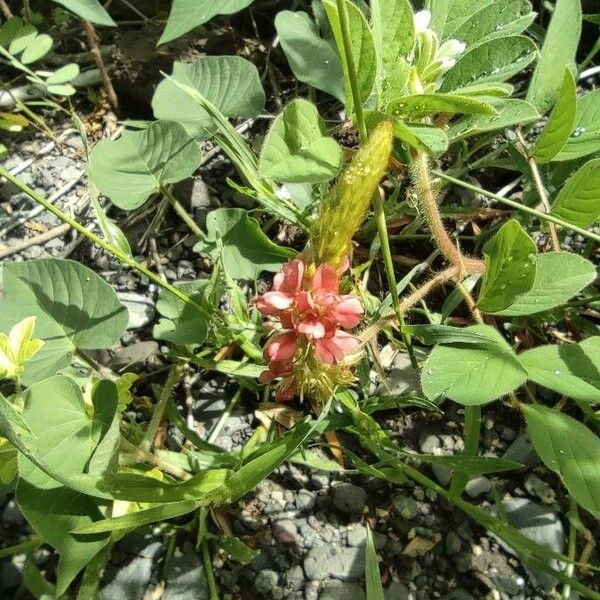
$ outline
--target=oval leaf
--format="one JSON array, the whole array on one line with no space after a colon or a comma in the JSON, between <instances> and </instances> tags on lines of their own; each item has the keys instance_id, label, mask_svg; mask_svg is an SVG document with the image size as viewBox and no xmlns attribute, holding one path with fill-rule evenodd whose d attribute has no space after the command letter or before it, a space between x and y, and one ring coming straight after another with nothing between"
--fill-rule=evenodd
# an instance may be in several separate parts
<instances>
[{"instance_id":1,"label":"oval leaf","mask_svg":"<svg viewBox=\"0 0 600 600\"><path fill-rule=\"evenodd\" d=\"M163 185L180 181L192 175L199 165L201 157L198 145L185 131L182 125L174 122L160 121L151 124L147 129L140 131L125 131L118 140L105 139L95 146L90 154L88 174L94 185L116 205L125 210L132 210L140 206L154 193L158 192Z\"/></svg>"},{"instance_id":2,"label":"oval leaf","mask_svg":"<svg viewBox=\"0 0 600 600\"><path fill-rule=\"evenodd\" d=\"M518 296L530 290L535 280L537 246L516 220L512 219L505 224L492 239L484 245L483 250L485 257L485 270L478 302L479 309L489 313L493 313L512 305Z\"/></svg>"},{"instance_id":3,"label":"oval leaf","mask_svg":"<svg viewBox=\"0 0 600 600\"><path fill-rule=\"evenodd\" d=\"M430 115L439 113L460 114L473 114L496 115L497 111L492 105L469 96L465 96L449 94L421 94L401 97L388 104L386 111L396 116L400 116L407 115L411 118L419 118Z\"/></svg>"},{"instance_id":4,"label":"oval leaf","mask_svg":"<svg viewBox=\"0 0 600 600\"><path fill-rule=\"evenodd\" d=\"M315 106L306 100L298 99L288 104L273 123L264 141L259 162L259 173L263 176L279 182L302 183L317 183L334 177L341 167L343 156L341 147L334 139L325 135L325 126Z\"/></svg>"},{"instance_id":5,"label":"oval leaf","mask_svg":"<svg viewBox=\"0 0 600 600\"><path fill-rule=\"evenodd\" d=\"M522 405L530 436L535 449L546 466L560 476L565 486L576 501L596 517L600 517L600 439L587 427L573 418L558 411L539 405Z\"/></svg>"},{"instance_id":6,"label":"oval leaf","mask_svg":"<svg viewBox=\"0 0 600 600\"><path fill-rule=\"evenodd\" d=\"M254 117L265 108L265 96L256 67L245 59L235 56L208 56L191 63L174 62L172 78L176 81L191 87L198 91L226 117L247 118ZM158 86L152 100L152 107L156 118L175 121L183 125L190 135L199 139L205 139L210 136L213 130L213 120L206 111L183 90L166 78Z\"/></svg>"}]
</instances>

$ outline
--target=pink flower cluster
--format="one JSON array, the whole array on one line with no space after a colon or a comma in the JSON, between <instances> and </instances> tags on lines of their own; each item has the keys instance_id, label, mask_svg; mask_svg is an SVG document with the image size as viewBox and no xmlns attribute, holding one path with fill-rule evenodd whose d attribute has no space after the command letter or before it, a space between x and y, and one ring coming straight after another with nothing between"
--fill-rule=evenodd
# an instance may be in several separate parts
<instances>
[{"instance_id":1,"label":"pink flower cluster","mask_svg":"<svg viewBox=\"0 0 600 600\"><path fill-rule=\"evenodd\" d=\"M302 260L294 259L284 265L282 269L274 278L273 290L265 293L257 299L255 305L262 314L278 317L285 331L269 339L264 351L264 356L269 363L268 368L261 376L261 382L267 382L279 377L289 377L293 371L293 359L300 344L305 340L311 345L315 356L321 363L336 364L348 353L357 349L360 344L358 339L344 330L357 326L363 317L363 309L359 299L352 294L340 295L338 274L334 268L328 265L319 266L308 286L305 281L306 266ZM289 400L295 395L294 385L281 387L278 396L280 400Z\"/></svg>"}]
</instances>

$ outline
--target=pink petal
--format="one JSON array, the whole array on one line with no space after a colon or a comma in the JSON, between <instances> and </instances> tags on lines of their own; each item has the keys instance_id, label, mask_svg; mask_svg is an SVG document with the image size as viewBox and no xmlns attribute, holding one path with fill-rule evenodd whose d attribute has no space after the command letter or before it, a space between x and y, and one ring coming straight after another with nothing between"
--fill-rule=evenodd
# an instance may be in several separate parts
<instances>
[{"instance_id":1,"label":"pink petal","mask_svg":"<svg viewBox=\"0 0 600 600\"><path fill-rule=\"evenodd\" d=\"M301 289L305 268L304 263L299 259L295 259L285 264L282 269L274 278L274 283L273 288L277 291L282 291L292 293L299 291Z\"/></svg>"},{"instance_id":2,"label":"pink petal","mask_svg":"<svg viewBox=\"0 0 600 600\"><path fill-rule=\"evenodd\" d=\"M275 337L270 340L265 347L264 352L265 358L271 361L287 361L293 357L296 349L297 341L296 333L290 332Z\"/></svg>"},{"instance_id":3,"label":"pink petal","mask_svg":"<svg viewBox=\"0 0 600 600\"><path fill-rule=\"evenodd\" d=\"M341 301L337 304L331 307L330 312L331 317L336 320L341 327L350 329L356 326L361 322L363 314L363 309L359 299L355 296L351 295L341 296Z\"/></svg>"},{"instance_id":4,"label":"pink petal","mask_svg":"<svg viewBox=\"0 0 600 600\"><path fill-rule=\"evenodd\" d=\"M295 307L299 313L304 313L309 310L314 308L315 304L311 295L310 292L301 291L295 295Z\"/></svg>"},{"instance_id":5,"label":"pink petal","mask_svg":"<svg viewBox=\"0 0 600 600\"><path fill-rule=\"evenodd\" d=\"M334 268L328 265L321 265L317 270L312 281L312 288L314 291L321 290L327 292L332 292L337 293L339 289L339 278Z\"/></svg>"},{"instance_id":6,"label":"pink petal","mask_svg":"<svg viewBox=\"0 0 600 600\"><path fill-rule=\"evenodd\" d=\"M352 352L358 349L361 344L360 340L356 337L342 330L338 329L333 337L330 341L344 354Z\"/></svg>"},{"instance_id":7,"label":"pink petal","mask_svg":"<svg viewBox=\"0 0 600 600\"><path fill-rule=\"evenodd\" d=\"M320 361L328 364L335 363L341 360L345 354L356 350L360 345L360 340L357 338L340 329L337 329L334 336L315 341L315 355Z\"/></svg>"},{"instance_id":8,"label":"pink petal","mask_svg":"<svg viewBox=\"0 0 600 600\"><path fill-rule=\"evenodd\" d=\"M267 383L278 377L284 377L291 374L293 366L292 360L285 360L283 361L272 361L269 365L267 369L260 374L259 379L260 383Z\"/></svg>"},{"instance_id":9,"label":"pink petal","mask_svg":"<svg viewBox=\"0 0 600 600\"><path fill-rule=\"evenodd\" d=\"M314 348L316 357L319 361L327 364L331 364L337 362L336 356L332 350L329 343L330 342L330 338L317 340L316 339Z\"/></svg>"},{"instance_id":10,"label":"pink petal","mask_svg":"<svg viewBox=\"0 0 600 600\"><path fill-rule=\"evenodd\" d=\"M276 291L271 291L265 293L256 300L255 305L258 310L263 314L268 315L274 314L280 311L288 309L292 306L294 301L293 296L284 292Z\"/></svg>"},{"instance_id":11,"label":"pink petal","mask_svg":"<svg viewBox=\"0 0 600 600\"><path fill-rule=\"evenodd\" d=\"M308 318L299 323L297 327L297 331L307 336L308 338L315 339L323 338L326 334L326 330L325 325L321 319L313 318Z\"/></svg>"}]
</instances>

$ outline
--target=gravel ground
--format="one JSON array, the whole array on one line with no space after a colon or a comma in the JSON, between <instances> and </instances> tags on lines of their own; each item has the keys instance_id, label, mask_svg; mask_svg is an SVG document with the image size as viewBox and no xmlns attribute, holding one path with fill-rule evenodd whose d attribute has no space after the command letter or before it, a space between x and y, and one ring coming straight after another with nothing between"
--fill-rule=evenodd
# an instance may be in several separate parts
<instances>
[{"instance_id":1,"label":"gravel ground","mask_svg":"<svg viewBox=\"0 0 600 600\"><path fill-rule=\"evenodd\" d=\"M391 600L543 599L558 598L551 578L525 569L509 550L433 492L411 484L396 487L347 472L314 471L299 465L284 465L241 501L225 510L234 534L261 553L247 565L235 564L221 551L214 556L213 567L224 599L363 599L364 595L364 543L367 524L372 528L383 565L386 598ZM484 411L483 452L493 456L505 456L525 463L525 470L500 477L478 477L470 481L465 492L475 503L492 509L494 491L502 498L508 518L527 535L559 552L564 550L566 521L556 515L566 506L560 485L539 466L514 414L495 404ZM103 579L102 598L110 600L155 598L165 581L163 600L209 598L202 565L184 517L175 522L181 526L174 548L169 546L173 529L149 529L129 534L115 545ZM70 231L42 243L33 243L2 260L25 260L49 256L77 258L94 269L113 285L130 311L130 327L118 349L96 354L97 361L115 369L134 363L139 371L151 371L163 365L162 348L151 339L157 289L74 237ZM85 223L92 218L83 178L83 149L76 134L65 134L62 145L49 149L47 142L35 134L15 145L5 167L18 170L31 157L38 157L19 174L23 181L47 197L57 195L56 204ZM378 419L402 446L425 453L447 455L462 450L460 409L449 404L443 417L412 410L380 413ZM46 212L36 213L30 200L7 185L0 188L0 251L4 253L61 225L56 218ZM208 266L191 251L191 241L175 219L167 215L155 237L162 270L170 282L189 279L205 274ZM235 196L217 186L228 166L218 155L205 167L205 181L199 179L177 191L201 225L211 207L233 204ZM194 417L197 434L207 436L231 394L225 382L217 379L195 383L190 390L192 404L180 408ZM239 449L254 431L256 401L249 396L230 417L216 442L227 450ZM0 548L13 545L30 533L9 490L0 488ZM0 560L0 598L29 598L20 588L24 555ZM390 383L396 391L411 389L418 380L402 357L383 350ZM125 228L130 239L137 240L150 228L154 210ZM35 565L51 572L57 557L45 546L34 552ZM165 447L177 450L184 440L174 431L169 429ZM431 473L444 486L450 481L447 469L436 464ZM141 407L133 407L127 415L133 420L148 418ZM344 443L358 451L355 440L344 438ZM124 215L113 214L120 224ZM596 551L590 562L600 559Z\"/></svg>"}]
</instances>

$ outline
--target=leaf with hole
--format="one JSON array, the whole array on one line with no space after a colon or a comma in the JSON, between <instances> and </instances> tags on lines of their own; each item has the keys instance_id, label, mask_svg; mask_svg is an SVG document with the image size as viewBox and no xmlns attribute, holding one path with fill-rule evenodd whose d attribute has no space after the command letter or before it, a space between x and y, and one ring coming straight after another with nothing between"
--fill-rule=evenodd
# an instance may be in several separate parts
<instances>
[{"instance_id":1,"label":"leaf with hole","mask_svg":"<svg viewBox=\"0 0 600 600\"><path fill-rule=\"evenodd\" d=\"M99 0L52 0L56 3L64 7L83 19L98 25L109 26L116 26L116 24L102 5Z\"/></svg>"},{"instance_id":2,"label":"leaf with hole","mask_svg":"<svg viewBox=\"0 0 600 600\"><path fill-rule=\"evenodd\" d=\"M576 117L574 127L565 145L559 153L554 159L556 161L571 161L600 151L600 90L594 90L577 99Z\"/></svg>"},{"instance_id":3,"label":"leaf with hole","mask_svg":"<svg viewBox=\"0 0 600 600\"><path fill-rule=\"evenodd\" d=\"M302 99L296 99L289 103L273 122L265 138L260 156L259 167L259 175L280 182L303 183L316 183L333 178L341 167L343 156L341 147L334 139L326 135L325 125L316 108L312 103Z\"/></svg>"},{"instance_id":4,"label":"leaf with hole","mask_svg":"<svg viewBox=\"0 0 600 600\"><path fill-rule=\"evenodd\" d=\"M484 245L483 250L485 258L485 269L481 288L478 300L478 306L483 312L493 313L506 308L514 303L517 297L531 289L535 280L537 245L516 220L512 219L503 225L493 238Z\"/></svg>"},{"instance_id":5,"label":"leaf with hole","mask_svg":"<svg viewBox=\"0 0 600 600\"><path fill-rule=\"evenodd\" d=\"M214 105L227 118L250 118L259 114L265 107L265 96L257 68L247 60L236 56L207 56L190 63L174 62L172 77L175 81L191 87L201 93L203 97ZM201 140L209 138L216 129L213 119L205 109L172 81L165 79L157 87L152 100L152 106L155 117L159 119L175 121L184 126L189 135Z\"/></svg>"},{"instance_id":6,"label":"leaf with hole","mask_svg":"<svg viewBox=\"0 0 600 600\"><path fill-rule=\"evenodd\" d=\"M520 72L534 60L537 52L535 44L529 39L523 36L511 36L503 38L490 40L469 50L458 59L454 67L447 72L439 90L443 92L449 92L457 88L475 84L501 82L505 81Z\"/></svg>"},{"instance_id":7,"label":"leaf with hole","mask_svg":"<svg viewBox=\"0 0 600 600\"><path fill-rule=\"evenodd\" d=\"M556 103L544 128L531 154L538 162L543 163L550 161L561 151L569 139L574 125L577 107L577 95L576 84L570 69L565 69L563 82Z\"/></svg>"},{"instance_id":8,"label":"leaf with hole","mask_svg":"<svg viewBox=\"0 0 600 600\"><path fill-rule=\"evenodd\" d=\"M519 361L528 373L529 379L538 384L568 397L586 402L600 403L600 336L594 336L577 344L547 345L537 347L526 351L519 355Z\"/></svg>"},{"instance_id":9,"label":"leaf with hole","mask_svg":"<svg viewBox=\"0 0 600 600\"><path fill-rule=\"evenodd\" d=\"M539 254L536 261L537 268L534 283L531 289L517 298L517 300L511 305L495 314L503 316L521 316L539 313L557 307L570 299L594 281L596 277L596 269L592 263L576 254L565 252L548 252L543 254Z\"/></svg>"},{"instance_id":10,"label":"leaf with hole","mask_svg":"<svg viewBox=\"0 0 600 600\"><path fill-rule=\"evenodd\" d=\"M529 85L526 100L533 104L543 114L555 104L563 79L564 68L575 69L575 55L578 47L581 31L582 13L580 0L557 0L544 40L539 59Z\"/></svg>"},{"instance_id":11,"label":"leaf with hole","mask_svg":"<svg viewBox=\"0 0 600 600\"><path fill-rule=\"evenodd\" d=\"M540 405L529 405L523 404L522 408L531 440L536 451L546 466L559 475L574 500L596 517L600 517L600 468L600 438L584 425L572 417L553 409Z\"/></svg>"},{"instance_id":12,"label":"leaf with hole","mask_svg":"<svg viewBox=\"0 0 600 600\"><path fill-rule=\"evenodd\" d=\"M586 228L594 224L600 217L600 159L593 159L585 164L569 178L558 194L551 208L551 214L581 228Z\"/></svg>"},{"instance_id":13,"label":"leaf with hole","mask_svg":"<svg viewBox=\"0 0 600 600\"><path fill-rule=\"evenodd\" d=\"M159 45L169 42L178 38L195 28L207 22L217 15L229 15L238 12L252 4L253 0L220 0L216 3L215 0L174 0L172 4L167 23L158 43Z\"/></svg>"},{"instance_id":14,"label":"leaf with hole","mask_svg":"<svg viewBox=\"0 0 600 600\"><path fill-rule=\"evenodd\" d=\"M333 41L322 37L318 33L314 22L306 12L282 10L275 16L275 27L280 39L281 45L294 76L300 81L328 93L339 100L344 102L344 84L342 66L339 57L334 48Z\"/></svg>"},{"instance_id":15,"label":"leaf with hole","mask_svg":"<svg viewBox=\"0 0 600 600\"><path fill-rule=\"evenodd\" d=\"M364 103L370 96L375 82L377 67L377 58L374 39L368 24L363 14L357 6L348 0L342 0L346 4L348 16L348 25L350 33L350 44L358 81L358 90L360 101ZM344 74L346 106L348 112L354 112L349 76L349 66L346 62L342 32L337 6L332 0L323 0L325 9L332 29L342 64Z\"/></svg>"},{"instance_id":16,"label":"leaf with hole","mask_svg":"<svg viewBox=\"0 0 600 600\"><path fill-rule=\"evenodd\" d=\"M96 145L90 153L88 174L93 184L117 206L125 210L133 210L144 204L152 194L159 192L166 185L178 182L191 176L200 164L201 156L197 143L190 137L179 123L167 121L158 121L152 123L147 129L139 131L126 131L116 140L105 139Z\"/></svg>"},{"instance_id":17,"label":"leaf with hole","mask_svg":"<svg viewBox=\"0 0 600 600\"><path fill-rule=\"evenodd\" d=\"M28 391L23 412L23 417L31 431L36 449L50 466L60 471L65 476L84 474L96 448L110 429L117 408L117 395L116 386L109 382L102 395L93 396L93 417L89 416L85 401L78 386L67 377L57 376L31 386ZM82 542L71 536L70 531L102 518L101 505L98 500L69 489L53 479L22 455L19 455L19 481L17 487L17 500L24 515L36 532L60 553L57 578L57 594L62 595L78 573L109 541L109 536L103 535Z\"/></svg>"},{"instance_id":18,"label":"leaf with hole","mask_svg":"<svg viewBox=\"0 0 600 600\"><path fill-rule=\"evenodd\" d=\"M263 271L277 271L285 261L294 257L296 253L292 250L278 245L271 241L261 229L257 221L249 215L244 209L234 208L222 208L212 211L207 217L207 241L198 242L194 248L199 253L210 256L214 260L222 259L223 267L231 278L253 280Z\"/></svg>"},{"instance_id":19,"label":"leaf with hole","mask_svg":"<svg viewBox=\"0 0 600 600\"><path fill-rule=\"evenodd\" d=\"M477 332L496 344L479 347L473 345L455 344L445 346L439 345L432 350L423 368L421 381L423 393L431 400L446 397L460 404L471 406L486 404L516 389L526 381L527 373L520 364L513 350L496 330L486 325L475 325L466 329L470 332Z\"/></svg>"},{"instance_id":20,"label":"leaf with hole","mask_svg":"<svg viewBox=\"0 0 600 600\"><path fill-rule=\"evenodd\" d=\"M467 44L467 48L478 45L491 39L521 34L532 23L536 15L532 10L531 3L527 0L504 0L500 3L494 2L483 7L472 15L453 33L453 37Z\"/></svg>"},{"instance_id":21,"label":"leaf with hole","mask_svg":"<svg viewBox=\"0 0 600 600\"><path fill-rule=\"evenodd\" d=\"M0 300L0 331L8 332L14 324L29 316L36 316L35 336L45 341L44 347L26 364L22 382L28 385L54 374L60 369L66 367L76 349L104 349L115 345L125 330L128 318L126 309L120 303L113 289L96 274L81 264L70 260L50 259L40 259L24 262L8 263L3 266L3 296Z\"/></svg>"}]
</instances>

